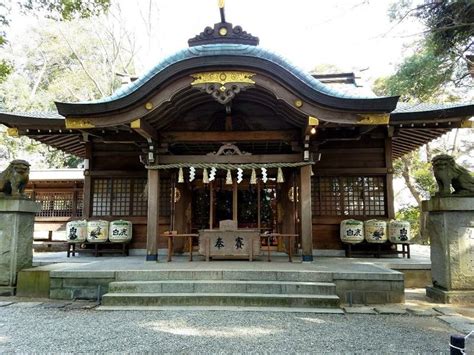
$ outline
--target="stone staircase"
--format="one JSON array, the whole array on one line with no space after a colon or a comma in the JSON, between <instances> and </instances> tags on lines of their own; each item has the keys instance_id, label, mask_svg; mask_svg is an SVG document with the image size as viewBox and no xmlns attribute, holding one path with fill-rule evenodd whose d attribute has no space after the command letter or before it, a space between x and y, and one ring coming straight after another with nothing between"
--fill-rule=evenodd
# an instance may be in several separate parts
<instances>
[{"instance_id":1,"label":"stone staircase","mask_svg":"<svg viewBox=\"0 0 474 355\"><path fill-rule=\"evenodd\" d=\"M145 306L156 307L179 306L222 306L255 307L287 307L310 308L338 308L340 301L336 293L336 286L332 281L331 273L300 271L258 271L254 270L236 271L197 271L170 270L166 271L152 271L131 273L120 276L120 281L111 282L107 293L102 297L102 307L116 307Z\"/></svg>"}]
</instances>

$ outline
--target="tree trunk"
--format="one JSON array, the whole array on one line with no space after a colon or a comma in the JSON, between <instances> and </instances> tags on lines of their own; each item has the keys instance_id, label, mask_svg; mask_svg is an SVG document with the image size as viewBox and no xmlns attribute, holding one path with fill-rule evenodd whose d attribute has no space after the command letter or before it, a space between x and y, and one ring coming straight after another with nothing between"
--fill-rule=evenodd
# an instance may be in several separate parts
<instances>
[{"instance_id":1,"label":"tree trunk","mask_svg":"<svg viewBox=\"0 0 474 355\"><path fill-rule=\"evenodd\" d=\"M419 235L415 236L412 241L418 244L426 244L430 238L426 234L425 230L426 218L425 214L421 210L422 195L418 191L416 188L415 183L411 176L411 156L417 152L405 155L400 158L403 164L402 171L402 176L404 180L406 185L416 201L419 211ZM427 145L427 157L432 156L428 146Z\"/></svg>"}]
</instances>

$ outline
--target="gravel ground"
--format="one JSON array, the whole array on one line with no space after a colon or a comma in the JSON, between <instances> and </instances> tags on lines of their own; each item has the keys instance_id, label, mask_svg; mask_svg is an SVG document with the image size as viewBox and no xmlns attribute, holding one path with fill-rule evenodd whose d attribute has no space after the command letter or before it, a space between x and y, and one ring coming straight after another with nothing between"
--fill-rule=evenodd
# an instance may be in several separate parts
<instances>
[{"instance_id":1,"label":"gravel ground","mask_svg":"<svg viewBox=\"0 0 474 355\"><path fill-rule=\"evenodd\" d=\"M18 304L0 307L0 354L16 352L27 353L125 353L149 352L158 353L340 353L447 353L449 348L449 335L457 332L434 317L419 317L407 315L325 315L298 313L234 312L217 311L195 312L175 311L149 312L140 311L122 312L103 312L92 310L60 308L47 308L43 305L23 306Z\"/></svg>"}]
</instances>

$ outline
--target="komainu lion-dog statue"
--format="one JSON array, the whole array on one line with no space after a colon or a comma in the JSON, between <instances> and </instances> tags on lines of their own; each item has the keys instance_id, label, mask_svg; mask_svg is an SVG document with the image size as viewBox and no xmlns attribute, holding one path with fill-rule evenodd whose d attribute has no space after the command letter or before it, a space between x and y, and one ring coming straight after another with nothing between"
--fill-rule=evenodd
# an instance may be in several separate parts
<instances>
[{"instance_id":1,"label":"komainu lion-dog statue","mask_svg":"<svg viewBox=\"0 0 474 355\"><path fill-rule=\"evenodd\" d=\"M29 179L30 164L26 161L22 160L13 160L9 165L4 171L0 173L0 198L7 196L25 198L24 191Z\"/></svg>"},{"instance_id":2,"label":"komainu lion-dog statue","mask_svg":"<svg viewBox=\"0 0 474 355\"><path fill-rule=\"evenodd\" d=\"M454 190L453 194L457 195L474 196L474 178L467 169L457 164L452 156L443 154L437 156L432 159L432 163L434 175L439 188L438 196L446 196L451 195L451 185Z\"/></svg>"}]
</instances>

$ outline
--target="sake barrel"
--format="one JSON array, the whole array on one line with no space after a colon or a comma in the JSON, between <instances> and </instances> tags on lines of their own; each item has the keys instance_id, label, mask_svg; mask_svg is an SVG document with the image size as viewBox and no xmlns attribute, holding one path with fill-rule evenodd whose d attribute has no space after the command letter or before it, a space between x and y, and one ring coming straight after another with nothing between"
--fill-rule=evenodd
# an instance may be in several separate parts
<instances>
[{"instance_id":1,"label":"sake barrel","mask_svg":"<svg viewBox=\"0 0 474 355\"><path fill-rule=\"evenodd\" d=\"M411 227L409 222L407 221L402 221L392 220L389 224L389 240L393 243L409 243L409 242L411 238Z\"/></svg>"},{"instance_id":2,"label":"sake barrel","mask_svg":"<svg viewBox=\"0 0 474 355\"><path fill-rule=\"evenodd\" d=\"M381 220L371 219L373 220L368 220L364 223L365 237L366 241L370 243L383 243L387 241L387 223Z\"/></svg>"},{"instance_id":3,"label":"sake barrel","mask_svg":"<svg viewBox=\"0 0 474 355\"><path fill-rule=\"evenodd\" d=\"M78 220L76 221L71 221L66 224L66 234L68 242L73 243L82 243L86 241L87 233L87 221L85 220Z\"/></svg>"},{"instance_id":4,"label":"sake barrel","mask_svg":"<svg viewBox=\"0 0 474 355\"><path fill-rule=\"evenodd\" d=\"M108 221L100 220L96 220L92 221L87 222L87 241L91 243L99 243L106 242L108 238L109 227L109 223Z\"/></svg>"},{"instance_id":5,"label":"sake barrel","mask_svg":"<svg viewBox=\"0 0 474 355\"><path fill-rule=\"evenodd\" d=\"M340 237L342 242L354 244L361 243L364 239L364 225L362 221L351 219L341 221L340 226Z\"/></svg>"},{"instance_id":6,"label":"sake barrel","mask_svg":"<svg viewBox=\"0 0 474 355\"><path fill-rule=\"evenodd\" d=\"M132 223L128 221L124 220L118 220L110 222L109 234L109 238L110 242L115 242L119 243L128 242L132 239Z\"/></svg>"}]
</instances>

